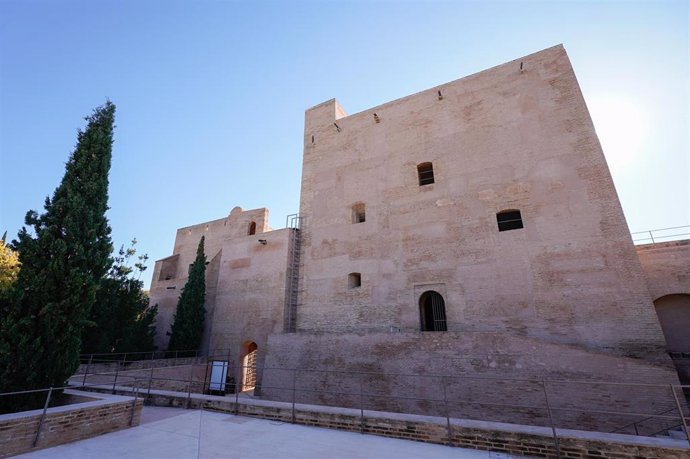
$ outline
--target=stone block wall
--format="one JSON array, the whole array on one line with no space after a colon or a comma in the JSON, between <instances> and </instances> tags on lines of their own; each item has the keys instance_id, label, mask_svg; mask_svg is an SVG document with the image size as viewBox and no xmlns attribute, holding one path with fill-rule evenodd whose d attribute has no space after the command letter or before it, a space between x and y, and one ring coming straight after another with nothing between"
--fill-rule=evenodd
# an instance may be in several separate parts
<instances>
[{"instance_id":1,"label":"stone block wall","mask_svg":"<svg viewBox=\"0 0 690 459\"><path fill-rule=\"evenodd\" d=\"M679 383L671 361L666 355L654 362L586 351L573 346L544 343L534 339L495 333L427 333L346 334L313 334L273 335L269 342L269 355L263 373L262 390L267 399L290 401L294 395L296 402L431 415L449 412L454 417L545 426L549 424L546 400L548 396L555 423L560 427L612 431L643 419L638 413L658 414L672 409L675 404L669 385ZM664 428L649 423L644 427L649 432ZM634 414L610 415L607 411L629 412Z\"/></svg>"},{"instance_id":2,"label":"stone block wall","mask_svg":"<svg viewBox=\"0 0 690 459\"><path fill-rule=\"evenodd\" d=\"M188 269L195 257L200 237L205 236L205 254L209 263L206 274L206 286L208 294L206 307L208 325L212 325L212 319L214 312L216 288L218 284L218 273L221 268L223 246L230 240L243 241L250 240L256 244L256 239L270 230L268 223L268 210L264 208L245 210L235 206L227 217L178 229L176 235L173 253L170 257L156 261L150 292L151 304L158 304L156 344L159 349L166 349L169 338L166 334L170 329L178 298L188 278ZM208 350L211 333L211 327L206 327L203 348ZM250 234L253 222L254 234Z\"/></svg>"},{"instance_id":3,"label":"stone block wall","mask_svg":"<svg viewBox=\"0 0 690 459\"><path fill-rule=\"evenodd\" d=\"M7 457L30 451L54 446L100 435L139 424L144 399L138 399L135 404L133 397L88 395L92 397L101 398L101 400L53 408L49 408L41 429L37 444L33 446L42 414L42 410L0 415L0 457ZM85 394L75 391L66 391L75 394Z\"/></svg>"},{"instance_id":4,"label":"stone block wall","mask_svg":"<svg viewBox=\"0 0 690 459\"><path fill-rule=\"evenodd\" d=\"M420 330L420 297L428 289L443 295L448 330L504 332L616 354L655 358L663 349L663 338L616 192L584 100L564 48L556 46L466 77L348 116L334 99L306 111L300 213L303 220L303 271L302 300L297 313L297 331L333 333L379 332L390 329ZM505 210L521 210L523 229L499 232L496 213ZM417 165L432 162L435 182L420 186ZM353 205L366 208L366 221L357 224L352 217ZM361 285L354 288L348 284L348 273L361 273Z\"/></svg>"}]
</instances>

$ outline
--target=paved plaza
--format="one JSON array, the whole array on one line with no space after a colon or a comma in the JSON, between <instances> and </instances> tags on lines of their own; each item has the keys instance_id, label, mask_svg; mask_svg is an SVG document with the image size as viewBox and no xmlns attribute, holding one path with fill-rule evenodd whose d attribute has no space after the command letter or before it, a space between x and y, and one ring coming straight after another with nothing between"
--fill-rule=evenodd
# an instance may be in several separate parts
<instances>
[{"instance_id":1,"label":"paved plaza","mask_svg":"<svg viewBox=\"0 0 690 459\"><path fill-rule=\"evenodd\" d=\"M410 459L507 459L516 457L507 454L472 450L326 429L206 411L174 408L144 407L141 426L115 432L97 437L17 456L28 459L48 458L53 459L125 459L144 458L148 459L237 458L253 458L310 459L323 458L336 459L381 458Z\"/></svg>"}]
</instances>

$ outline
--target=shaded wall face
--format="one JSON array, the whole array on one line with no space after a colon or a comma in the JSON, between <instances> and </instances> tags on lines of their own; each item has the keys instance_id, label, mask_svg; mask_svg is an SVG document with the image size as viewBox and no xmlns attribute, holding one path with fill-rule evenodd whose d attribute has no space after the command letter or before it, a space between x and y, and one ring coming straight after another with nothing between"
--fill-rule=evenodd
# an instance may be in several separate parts
<instances>
[{"instance_id":1,"label":"shaded wall face","mask_svg":"<svg viewBox=\"0 0 690 459\"><path fill-rule=\"evenodd\" d=\"M258 347L257 360L260 365L265 354L268 334L282 332L284 324L283 317L285 305L285 282L290 229L284 229L263 233L262 238L266 240L266 245L260 244L256 238L250 238L226 241L222 249L222 259L219 267L210 341L210 350L224 349L236 365L241 365L242 358L247 351L246 344L252 342Z\"/></svg>"},{"instance_id":2,"label":"shaded wall face","mask_svg":"<svg viewBox=\"0 0 690 459\"><path fill-rule=\"evenodd\" d=\"M677 241L640 245L636 247L637 253L646 278L646 283L654 301L656 312L666 340L668 351L675 352L690 353L690 240ZM688 379L688 359L675 360L677 364L683 367L678 370L686 382Z\"/></svg>"},{"instance_id":3,"label":"shaded wall face","mask_svg":"<svg viewBox=\"0 0 690 459\"><path fill-rule=\"evenodd\" d=\"M645 275L648 288L653 299L657 299L666 295L677 294L690 294L690 240L678 241L640 245L636 246L636 250Z\"/></svg>"},{"instance_id":4,"label":"shaded wall face","mask_svg":"<svg viewBox=\"0 0 690 459\"><path fill-rule=\"evenodd\" d=\"M300 211L304 220L302 298L298 311L298 331L412 331L420 329L419 297L427 290L438 291L444 298L449 331L496 330L624 354L651 355L663 348L663 339L617 196L582 96L564 50L557 47L523 58L523 72L517 61L347 117L334 100L320 105L306 113L304 160ZM520 210L523 228L499 232L496 213L510 209ZM421 186L417 166L428 161L433 165L434 183ZM353 288L348 281L348 273L361 274L361 285ZM366 209L363 223L353 217L354 205Z\"/></svg>"},{"instance_id":5,"label":"shaded wall face","mask_svg":"<svg viewBox=\"0 0 690 459\"><path fill-rule=\"evenodd\" d=\"M668 295L658 299L654 302L656 311L667 343L667 350L670 352L680 352L690 354L690 294L682 295Z\"/></svg>"}]
</instances>

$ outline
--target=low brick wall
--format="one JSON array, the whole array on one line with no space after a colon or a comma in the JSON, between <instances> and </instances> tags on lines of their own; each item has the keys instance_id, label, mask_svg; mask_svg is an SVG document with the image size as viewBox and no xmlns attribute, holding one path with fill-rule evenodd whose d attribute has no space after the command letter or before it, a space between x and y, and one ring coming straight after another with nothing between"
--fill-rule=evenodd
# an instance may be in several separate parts
<instances>
[{"instance_id":1,"label":"low brick wall","mask_svg":"<svg viewBox=\"0 0 690 459\"><path fill-rule=\"evenodd\" d=\"M533 457L557 458L556 449L551 428L501 423L405 414L353 409L300 404L293 406L289 403L260 400L241 396L237 399L233 396L225 397L157 391L152 391L146 403L157 406L170 406L209 410L318 427L357 432L396 438ZM562 459L606 458L613 459L690 459L690 447L686 441L662 438L656 438L561 429L557 429ZM122 388L122 393L126 393L127 388Z\"/></svg>"},{"instance_id":2,"label":"low brick wall","mask_svg":"<svg viewBox=\"0 0 690 459\"><path fill-rule=\"evenodd\" d=\"M0 415L0 458L54 446L100 435L139 424L143 402L142 398L135 401L133 397L112 395L103 395L71 390L66 390L67 394L90 397L90 401L76 404L50 408L47 411L36 446L33 446L43 410L36 410Z\"/></svg>"}]
</instances>

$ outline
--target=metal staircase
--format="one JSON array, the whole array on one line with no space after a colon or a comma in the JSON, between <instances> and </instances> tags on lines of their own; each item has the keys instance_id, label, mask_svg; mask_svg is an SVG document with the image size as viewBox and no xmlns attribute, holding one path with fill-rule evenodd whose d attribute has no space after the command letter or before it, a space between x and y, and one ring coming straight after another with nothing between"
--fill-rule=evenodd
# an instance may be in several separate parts
<instances>
[{"instance_id":1,"label":"metal staircase","mask_svg":"<svg viewBox=\"0 0 690 459\"><path fill-rule=\"evenodd\" d=\"M289 333L296 333L296 322L297 307L299 299L299 279L301 260L301 217L297 214L292 214L287 217L286 222L286 226L290 231L288 246L288 256L286 274L285 308L284 315L284 332Z\"/></svg>"}]
</instances>

